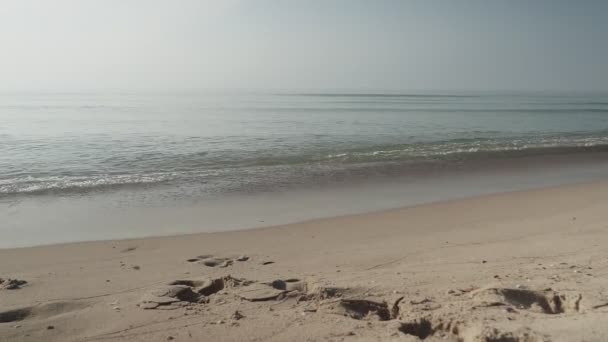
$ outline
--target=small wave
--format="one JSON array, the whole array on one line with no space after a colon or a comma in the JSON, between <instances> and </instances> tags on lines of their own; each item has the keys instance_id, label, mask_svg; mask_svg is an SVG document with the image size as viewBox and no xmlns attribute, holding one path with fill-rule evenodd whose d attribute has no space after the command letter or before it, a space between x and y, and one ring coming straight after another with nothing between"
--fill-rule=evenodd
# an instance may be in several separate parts
<instances>
[{"instance_id":1,"label":"small wave","mask_svg":"<svg viewBox=\"0 0 608 342\"><path fill-rule=\"evenodd\" d=\"M404 108L401 106L364 106L360 107L327 105L329 106L275 106L267 107L265 106L253 107L249 110L264 113L300 112L355 113L419 113L423 112L431 114L436 113L457 113L504 114L516 114L529 115L530 113L541 114L565 114L588 113L608 113L608 108L593 108L589 107L567 108L486 108L482 109L474 108L443 108L439 107L431 108L418 107Z\"/></svg>"},{"instance_id":2,"label":"small wave","mask_svg":"<svg viewBox=\"0 0 608 342\"><path fill-rule=\"evenodd\" d=\"M293 94L281 94L284 95L311 97L372 97L387 98L429 98L474 98L481 97L478 95L470 95L448 94L413 94L385 93L297 93Z\"/></svg>"},{"instance_id":3,"label":"small wave","mask_svg":"<svg viewBox=\"0 0 608 342\"><path fill-rule=\"evenodd\" d=\"M283 178L292 181L297 178L302 180L318 171L332 173L338 170L357 170L362 166L371 164L386 165L393 163L425 163L430 161L469 160L481 158L500 158L506 156L517 156L568 153L583 151L608 151L608 136L568 135L501 138L461 138L436 142L393 145L382 145L356 149L299 153L288 155L239 155L237 159L232 153L229 160L225 155L204 163L197 162L196 155L188 155L195 161L172 163L173 168L162 172L150 172L139 174L115 174L59 175L55 176L14 174L8 178L0 179L0 197L22 194L30 195L47 194L84 193L130 187L151 187L166 184L193 185L212 184L243 184L256 183L260 179L276 178L278 172L284 174ZM158 171L158 167L151 165L151 169ZM347 177L349 172L342 172ZM167 166L166 159L162 164Z\"/></svg>"},{"instance_id":4,"label":"small wave","mask_svg":"<svg viewBox=\"0 0 608 342\"><path fill-rule=\"evenodd\" d=\"M438 143L389 146L369 150L344 152L327 154L323 159L339 161L343 163L353 163L387 161L394 161L411 159L434 158L482 153L486 154L510 152L517 152L551 150L558 153L560 149L567 151L578 148L596 148L601 149L608 148L608 137L596 137L572 138L555 137L551 138L531 139L505 139L501 140L489 139L461 138Z\"/></svg>"},{"instance_id":5,"label":"small wave","mask_svg":"<svg viewBox=\"0 0 608 342\"><path fill-rule=\"evenodd\" d=\"M145 175L94 175L87 177L82 176L78 177L63 176L43 177L38 178L30 176L14 179L9 179L0 181L0 195L33 194L41 194L61 192L87 192L121 187L138 186L147 186L157 184L164 183L176 178L176 174L149 174Z\"/></svg>"}]
</instances>

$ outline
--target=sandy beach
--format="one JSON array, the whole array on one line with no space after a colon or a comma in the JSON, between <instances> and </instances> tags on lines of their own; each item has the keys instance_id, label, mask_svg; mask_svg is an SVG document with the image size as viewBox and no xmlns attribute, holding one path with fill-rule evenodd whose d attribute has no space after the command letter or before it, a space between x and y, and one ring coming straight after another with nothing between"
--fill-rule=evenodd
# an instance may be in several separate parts
<instances>
[{"instance_id":1,"label":"sandy beach","mask_svg":"<svg viewBox=\"0 0 608 342\"><path fill-rule=\"evenodd\" d=\"M0 250L0 341L414 341L603 341L608 334L605 322L608 314L608 260L606 256L608 237L608 181L498 194L372 213L332 218L282 226L241 231L113 241L89 242Z\"/></svg>"},{"instance_id":2,"label":"sandy beach","mask_svg":"<svg viewBox=\"0 0 608 342\"><path fill-rule=\"evenodd\" d=\"M0 342L165 342L337 342L398 341L499 342L608 342L608 45L601 43L608 34L608 1L325 1L5 0L0 10L1 63L0 104Z\"/></svg>"}]
</instances>

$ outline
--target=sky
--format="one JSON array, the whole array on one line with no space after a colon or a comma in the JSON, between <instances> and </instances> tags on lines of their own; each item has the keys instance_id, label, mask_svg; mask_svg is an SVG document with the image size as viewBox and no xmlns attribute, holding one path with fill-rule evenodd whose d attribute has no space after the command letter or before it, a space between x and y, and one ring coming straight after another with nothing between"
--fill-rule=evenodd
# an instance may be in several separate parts
<instances>
[{"instance_id":1,"label":"sky","mask_svg":"<svg viewBox=\"0 0 608 342\"><path fill-rule=\"evenodd\" d=\"M395 90L527 90L608 91L608 1L514 0L423 0L417 1L395 0L65 0L0 0L0 91L38 90L61 91L97 90L194 90L217 89L284 90L316 89Z\"/></svg>"}]
</instances>

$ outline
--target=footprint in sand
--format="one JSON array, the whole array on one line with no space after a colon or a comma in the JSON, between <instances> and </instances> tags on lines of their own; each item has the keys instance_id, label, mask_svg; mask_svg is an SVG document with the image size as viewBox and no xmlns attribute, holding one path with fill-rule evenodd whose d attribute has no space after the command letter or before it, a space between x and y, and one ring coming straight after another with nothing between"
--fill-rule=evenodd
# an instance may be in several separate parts
<instances>
[{"instance_id":1,"label":"footprint in sand","mask_svg":"<svg viewBox=\"0 0 608 342\"><path fill-rule=\"evenodd\" d=\"M13 279L7 278L9 279L4 279L0 278L0 290L11 290L20 289L23 285L27 284L27 281L17 279Z\"/></svg>"},{"instance_id":2,"label":"footprint in sand","mask_svg":"<svg viewBox=\"0 0 608 342\"><path fill-rule=\"evenodd\" d=\"M495 342L543 342L549 340L526 327L520 328L513 331L503 331L491 326L476 322L468 322L450 319L425 317L406 321L400 321L396 323L398 331L403 334L417 337L420 340L432 339L433 341L438 340L476 341Z\"/></svg>"},{"instance_id":3,"label":"footprint in sand","mask_svg":"<svg viewBox=\"0 0 608 342\"><path fill-rule=\"evenodd\" d=\"M187 259L188 262L193 262L200 263L206 266L211 267L220 267L222 268L230 266L233 264L235 259L230 258L216 257L212 255L201 255L194 258ZM245 256L241 256L236 259L238 261L246 261L250 258Z\"/></svg>"},{"instance_id":4,"label":"footprint in sand","mask_svg":"<svg viewBox=\"0 0 608 342\"><path fill-rule=\"evenodd\" d=\"M360 299L341 299L332 307L331 313L343 315L358 320L370 318L374 317L381 321L386 321L393 318L390 311L387 303L370 300Z\"/></svg>"},{"instance_id":5,"label":"footprint in sand","mask_svg":"<svg viewBox=\"0 0 608 342\"><path fill-rule=\"evenodd\" d=\"M283 280L275 280L271 283L269 285L276 289L280 290L289 291L295 291L306 292L307 284L299 279L293 278Z\"/></svg>"},{"instance_id":6,"label":"footprint in sand","mask_svg":"<svg viewBox=\"0 0 608 342\"><path fill-rule=\"evenodd\" d=\"M473 300L480 306L490 306L505 305L509 304L521 309L526 309L537 312L549 314L572 313L577 313L581 311L582 294L575 292L567 292L559 293L552 290L536 291L523 289L503 288L496 288L492 287L479 290L472 293Z\"/></svg>"},{"instance_id":7,"label":"footprint in sand","mask_svg":"<svg viewBox=\"0 0 608 342\"><path fill-rule=\"evenodd\" d=\"M20 308L0 312L0 323L5 323L21 321L28 319L45 319L65 313L82 309L90 305L86 302L66 301L59 301L61 302L56 302L39 305Z\"/></svg>"},{"instance_id":8,"label":"footprint in sand","mask_svg":"<svg viewBox=\"0 0 608 342\"><path fill-rule=\"evenodd\" d=\"M252 281L225 276L225 277L210 279L176 280L164 285L154 288L144 295L140 302L139 306L144 309L175 309L195 303L206 303L210 300L208 297L226 288L233 288L251 285Z\"/></svg>"},{"instance_id":9,"label":"footprint in sand","mask_svg":"<svg viewBox=\"0 0 608 342\"><path fill-rule=\"evenodd\" d=\"M147 292L141 300L139 306L144 309L175 309L197 303L209 303L212 296L221 291L230 291L240 299L255 302L277 300L289 297L305 301L320 301L340 297L345 293L346 289L322 286L316 283L310 283L294 278L269 282L257 282L245 279L232 277L228 275L220 278L207 278L176 280L154 288ZM356 306L356 300L352 300L344 306ZM373 311L377 308L371 308L367 311ZM370 307L374 305L368 303Z\"/></svg>"}]
</instances>

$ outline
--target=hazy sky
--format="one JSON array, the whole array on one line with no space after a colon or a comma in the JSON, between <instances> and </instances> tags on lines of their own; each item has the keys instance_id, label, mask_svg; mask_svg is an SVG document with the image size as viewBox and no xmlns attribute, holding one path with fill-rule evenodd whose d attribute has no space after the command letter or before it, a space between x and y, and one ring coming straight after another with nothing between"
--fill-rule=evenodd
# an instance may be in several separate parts
<instances>
[{"instance_id":1,"label":"hazy sky","mask_svg":"<svg viewBox=\"0 0 608 342\"><path fill-rule=\"evenodd\" d=\"M445 89L454 90L467 89L608 90L608 1L510 0L446 1L310 0L293 1L287 0L0 0L0 90L179 89L389 89L400 90Z\"/></svg>"}]
</instances>

